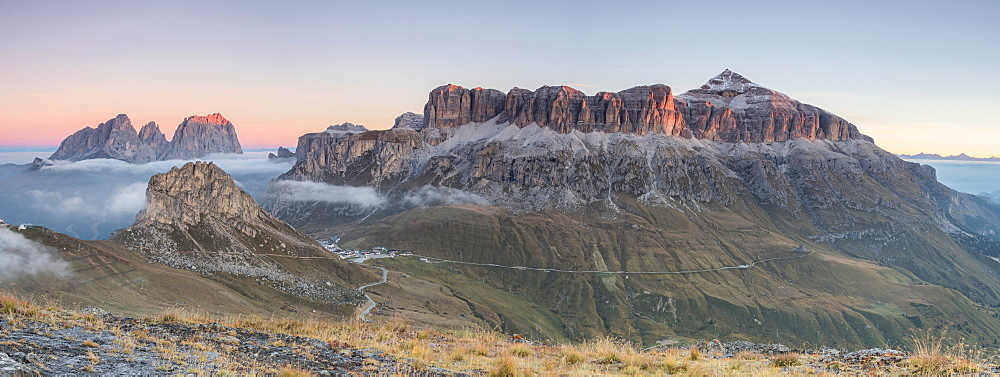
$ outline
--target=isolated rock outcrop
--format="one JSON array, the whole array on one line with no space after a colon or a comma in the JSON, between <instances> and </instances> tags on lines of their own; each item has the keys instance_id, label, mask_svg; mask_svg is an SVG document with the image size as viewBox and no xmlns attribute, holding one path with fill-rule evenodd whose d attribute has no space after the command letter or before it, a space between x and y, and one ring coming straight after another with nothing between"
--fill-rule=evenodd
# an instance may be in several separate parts
<instances>
[{"instance_id":1,"label":"isolated rock outcrop","mask_svg":"<svg viewBox=\"0 0 1000 377\"><path fill-rule=\"evenodd\" d=\"M98 158L109 158L135 163L144 163L158 160L199 158L211 153L242 153L238 139L233 125L219 114L187 117L178 127L172 141L168 142L156 123L150 121L137 133L127 115L121 114L115 118L103 123L96 128L86 127L63 140L58 150L49 157L53 160L66 160L75 161Z\"/></svg>"},{"instance_id":2,"label":"isolated rock outcrop","mask_svg":"<svg viewBox=\"0 0 1000 377\"><path fill-rule=\"evenodd\" d=\"M280 146L277 150L277 154L273 153L268 153L268 159L272 161L280 159L292 158L296 157L295 153L286 148Z\"/></svg>"},{"instance_id":3,"label":"isolated rock outcrop","mask_svg":"<svg viewBox=\"0 0 1000 377\"><path fill-rule=\"evenodd\" d=\"M203 221L205 216L226 221L242 228L247 228L247 233L254 233L250 228L261 226L266 222L273 219L259 207L254 199L238 187L229 175L213 163L197 161L188 163L180 168L175 167L166 173L158 174L151 177L147 189L147 206L137 217L137 225L152 223L185 227L196 225Z\"/></svg>"},{"instance_id":4,"label":"isolated rock outcrop","mask_svg":"<svg viewBox=\"0 0 1000 377\"><path fill-rule=\"evenodd\" d=\"M150 178L146 193L147 206L136 217L136 221L132 226L113 235L111 240L137 249L157 262L178 268L188 269L207 274L225 273L262 279L274 287L305 298L331 302L352 301L357 299L357 293L343 287L343 276L365 275L333 256L314 240L302 234L263 210L250 195L240 189L230 175L211 162L195 161ZM298 259L308 259L315 262L306 267L285 264ZM260 255L275 256L265 258Z\"/></svg>"}]
</instances>

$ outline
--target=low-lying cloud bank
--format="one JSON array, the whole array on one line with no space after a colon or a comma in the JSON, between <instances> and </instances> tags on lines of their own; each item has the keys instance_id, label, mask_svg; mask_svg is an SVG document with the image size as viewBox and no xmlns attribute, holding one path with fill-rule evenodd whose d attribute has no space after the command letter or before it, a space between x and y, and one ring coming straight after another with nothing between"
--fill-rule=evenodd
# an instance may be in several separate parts
<instances>
[{"instance_id":1,"label":"low-lying cloud bank","mask_svg":"<svg viewBox=\"0 0 1000 377\"><path fill-rule=\"evenodd\" d=\"M0 226L0 281L10 281L26 276L44 275L65 276L69 274L69 267L68 263L53 256L56 251L28 239L22 235L9 229L5 226Z\"/></svg>"},{"instance_id":2,"label":"low-lying cloud bank","mask_svg":"<svg viewBox=\"0 0 1000 377\"><path fill-rule=\"evenodd\" d=\"M117 189L109 195L98 197L79 192L73 195L66 196L65 192L40 189L34 189L27 192L33 200L31 204L34 209L45 212L54 216L105 218L109 216L128 215L134 216L145 207L145 193L147 182L136 182Z\"/></svg>"},{"instance_id":3,"label":"low-lying cloud bank","mask_svg":"<svg viewBox=\"0 0 1000 377\"><path fill-rule=\"evenodd\" d=\"M79 238L90 239L105 239L115 230L125 228L134 222L136 214L145 207L145 189L150 177L188 162L183 160L158 161L145 164L133 164L113 159L93 159L80 161L50 161L51 165L35 170L25 171L0 179L0 217L12 224L32 224L44 226ZM252 152L241 155L231 154L211 155L198 160L212 161L231 175L241 188L259 200L263 198L270 180L291 169L294 160L268 161L265 152Z\"/></svg>"},{"instance_id":4,"label":"low-lying cloud bank","mask_svg":"<svg viewBox=\"0 0 1000 377\"><path fill-rule=\"evenodd\" d=\"M307 181L278 181L273 184L283 199L289 201L305 201L337 204L356 205L364 207L376 207L384 204L388 201L372 187L337 186L324 183Z\"/></svg>"},{"instance_id":5,"label":"low-lying cloud bank","mask_svg":"<svg viewBox=\"0 0 1000 377\"><path fill-rule=\"evenodd\" d=\"M454 204L490 205L491 203L488 199L471 192L445 187L425 185L419 189L408 193L404 196L402 201L407 204L415 207Z\"/></svg>"},{"instance_id":6,"label":"low-lying cloud bank","mask_svg":"<svg viewBox=\"0 0 1000 377\"><path fill-rule=\"evenodd\" d=\"M393 205L399 205L405 207L414 207L457 204L491 205L490 201L476 194L470 192L452 188L426 185L418 189L407 192L401 196L387 197L371 187L341 186L309 181L277 181L272 184L272 188L280 201L291 202L316 202L334 204L350 205L367 208L383 207Z\"/></svg>"}]
</instances>

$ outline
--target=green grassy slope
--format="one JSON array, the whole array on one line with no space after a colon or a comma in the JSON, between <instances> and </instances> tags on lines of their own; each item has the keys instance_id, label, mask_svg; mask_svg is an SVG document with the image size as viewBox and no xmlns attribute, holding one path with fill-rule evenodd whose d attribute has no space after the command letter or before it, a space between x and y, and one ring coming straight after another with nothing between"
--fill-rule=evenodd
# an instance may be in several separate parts
<instances>
[{"instance_id":1,"label":"green grassy slope","mask_svg":"<svg viewBox=\"0 0 1000 377\"><path fill-rule=\"evenodd\" d=\"M907 269L855 258L838 250L851 248L846 244L816 243L804 236L779 229L767 214L742 206L701 205L701 210L645 207L623 198L619 218L607 221L590 210L569 214L554 212L516 214L494 208L456 206L417 208L380 220L373 224L341 229L348 247L389 246L447 259L484 263L579 270L676 271L742 265L756 259L796 255L792 252L768 254L805 244L817 253L802 258L762 263L754 268L681 275L568 274L401 261L386 262L392 267L441 284L500 315L498 327L510 332L540 334L542 338L580 340L608 334L647 344L673 338L702 338L747 339L812 345L885 346L896 344L916 329L951 326L976 342L993 342L1000 333L1000 324L990 311L953 290L929 284Z\"/></svg>"}]
</instances>

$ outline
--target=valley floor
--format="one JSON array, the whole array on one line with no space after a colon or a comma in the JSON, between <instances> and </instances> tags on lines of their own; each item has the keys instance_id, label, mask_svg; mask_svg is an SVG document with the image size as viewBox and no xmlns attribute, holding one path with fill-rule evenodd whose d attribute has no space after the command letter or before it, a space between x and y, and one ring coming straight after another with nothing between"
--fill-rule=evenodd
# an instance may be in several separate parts
<instances>
[{"instance_id":1,"label":"valley floor","mask_svg":"<svg viewBox=\"0 0 1000 377\"><path fill-rule=\"evenodd\" d=\"M505 376L528 375L662 375L735 376L822 375L999 374L1000 366L982 353L968 352L960 347L945 347L943 336L916 339L913 354L896 350L870 349L851 352L839 349L795 350L776 344L704 342L692 347L639 350L627 344L606 338L575 345L539 344L520 337L475 330L438 330L418 327L399 317L377 323L236 316L215 319L199 313L173 311L147 318L122 318L93 307L74 312L50 305L40 306L7 294L0 296L0 374L48 374L163 375L187 374L230 375L486 375Z\"/></svg>"}]
</instances>

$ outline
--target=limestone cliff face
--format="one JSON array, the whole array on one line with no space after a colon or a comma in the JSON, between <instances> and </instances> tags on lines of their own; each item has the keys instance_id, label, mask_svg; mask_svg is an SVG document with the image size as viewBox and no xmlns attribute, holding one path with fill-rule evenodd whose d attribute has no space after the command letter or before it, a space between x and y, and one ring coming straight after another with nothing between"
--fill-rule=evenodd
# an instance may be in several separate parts
<instances>
[{"instance_id":1,"label":"limestone cliff face","mask_svg":"<svg viewBox=\"0 0 1000 377\"><path fill-rule=\"evenodd\" d=\"M534 91L515 88L504 96L485 88L467 89L454 85L439 86L430 93L421 128L399 126L407 116L401 116L392 130L363 132L336 130L304 135L299 140L296 166L282 178L385 188L401 184L436 185L471 191L511 210L530 211L551 208L574 208L591 202L611 200L615 191L655 201L667 197L698 201L736 202L746 190L759 194L762 199L796 212L803 210L799 191L786 176L794 155L816 148L833 148L823 143L790 143L794 141L856 141L855 152L872 141L843 119L756 84L727 70L701 87L675 98L667 85L640 86L614 93L603 92L590 96L567 86L546 86ZM769 147L775 156L759 161L740 161L739 153L719 153L733 149L727 143L785 143ZM726 184L728 178L740 178L753 182L743 191L743 183ZM856 162L867 167L877 162ZM850 157L868 159L868 155Z\"/></svg>"},{"instance_id":2,"label":"limestone cliff face","mask_svg":"<svg viewBox=\"0 0 1000 377\"><path fill-rule=\"evenodd\" d=\"M186 159L202 157L212 153L229 153L242 154L242 150L232 123L224 118L221 114L216 113L205 116L193 116L186 118L178 127L169 145L158 157L162 159Z\"/></svg>"},{"instance_id":3,"label":"limestone cliff face","mask_svg":"<svg viewBox=\"0 0 1000 377\"><path fill-rule=\"evenodd\" d=\"M410 157L426 144L420 132L409 129L394 129L382 131L370 131L359 133L343 131L330 131L307 134L300 137L296 151L297 161L293 170L300 171L303 178L318 174L322 181L350 181L360 185L366 184L372 181L384 181L398 178L410 169Z\"/></svg>"},{"instance_id":4,"label":"limestone cliff face","mask_svg":"<svg viewBox=\"0 0 1000 377\"><path fill-rule=\"evenodd\" d=\"M150 121L137 133L127 115L121 114L115 118L103 123L96 128L87 127L64 139L59 149L49 158L55 160L66 160L77 161L86 159L103 158L116 159L134 163L144 163L158 160L199 158L211 153L242 153L233 125L219 114L212 114L204 117L194 116L188 118L178 126L172 142L168 142L156 123Z\"/></svg>"},{"instance_id":5,"label":"limestone cliff face","mask_svg":"<svg viewBox=\"0 0 1000 377\"><path fill-rule=\"evenodd\" d=\"M494 89L475 88L470 90L459 86L449 84L435 89L429 95L428 102L424 109L424 120L423 124L427 127L455 127L472 122L483 122L492 118L503 110L505 97L503 93Z\"/></svg>"},{"instance_id":6,"label":"limestone cliff face","mask_svg":"<svg viewBox=\"0 0 1000 377\"><path fill-rule=\"evenodd\" d=\"M51 155L49 159L79 161L79 160L99 158L108 158L140 163L154 161L156 152L142 141L126 114L119 114L118 116L99 125L95 128L87 127L71 135L62 141L58 150Z\"/></svg>"},{"instance_id":7,"label":"limestone cliff face","mask_svg":"<svg viewBox=\"0 0 1000 377\"><path fill-rule=\"evenodd\" d=\"M824 110L792 100L786 95L760 86L727 69L703 86L675 97L670 87L662 84L635 87L615 93L601 92L591 96L568 86L544 86L534 91L514 88L505 95L493 89L467 89L451 84L431 90L424 112L424 126L434 128L451 128L474 122L484 122L498 116L498 121L523 127L533 123L560 133L583 132L618 132L642 135L653 133L730 142L772 142L797 138L839 140L871 140L859 132L854 125Z\"/></svg>"},{"instance_id":8,"label":"limestone cliff face","mask_svg":"<svg viewBox=\"0 0 1000 377\"><path fill-rule=\"evenodd\" d=\"M314 240L300 233L263 210L250 195L240 189L229 175L212 163L197 161L152 177L149 182L146 194L147 207L137 215L134 225L113 235L112 240L134 248L159 263L209 274L223 273L254 277L274 287L307 299L332 302L352 301L357 299L355 294L343 287L344 280L367 275L333 257ZM304 266L293 262L297 259L308 259L315 262ZM272 258L260 255L277 256Z\"/></svg>"}]
</instances>

